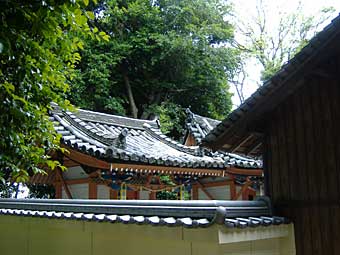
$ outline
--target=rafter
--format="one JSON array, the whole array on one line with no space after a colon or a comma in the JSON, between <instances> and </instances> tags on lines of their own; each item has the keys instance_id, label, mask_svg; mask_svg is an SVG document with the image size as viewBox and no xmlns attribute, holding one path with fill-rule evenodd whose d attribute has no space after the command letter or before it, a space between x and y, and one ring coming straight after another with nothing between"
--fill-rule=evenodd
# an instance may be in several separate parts
<instances>
[{"instance_id":1,"label":"rafter","mask_svg":"<svg viewBox=\"0 0 340 255\"><path fill-rule=\"evenodd\" d=\"M249 155L256 151L262 144L262 139L257 139L253 144L249 146L247 150L245 152L246 155Z\"/></svg>"},{"instance_id":2,"label":"rafter","mask_svg":"<svg viewBox=\"0 0 340 255\"><path fill-rule=\"evenodd\" d=\"M243 139L238 140L238 142L232 145L229 149L230 153L231 151L232 153L236 151L245 144L251 139L255 136L252 134L249 135L247 135L243 137Z\"/></svg>"}]
</instances>

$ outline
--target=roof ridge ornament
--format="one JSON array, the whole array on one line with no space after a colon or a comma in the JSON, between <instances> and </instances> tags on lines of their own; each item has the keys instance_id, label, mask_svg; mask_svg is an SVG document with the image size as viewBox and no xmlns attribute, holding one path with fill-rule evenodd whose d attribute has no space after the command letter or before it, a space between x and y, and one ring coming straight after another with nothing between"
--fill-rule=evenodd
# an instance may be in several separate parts
<instances>
[{"instance_id":1,"label":"roof ridge ornament","mask_svg":"<svg viewBox=\"0 0 340 255\"><path fill-rule=\"evenodd\" d=\"M210 149L206 147L200 146L199 145L198 149L197 149L200 156L202 157L206 156L213 157L220 155L218 153L214 152Z\"/></svg>"},{"instance_id":2,"label":"roof ridge ornament","mask_svg":"<svg viewBox=\"0 0 340 255\"><path fill-rule=\"evenodd\" d=\"M115 144L117 148L121 149L125 149L126 147L126 138L129 134L129 132L127 128L124 128L118 136L116 140L115 139Z\"/></svg>"}]
</instances>

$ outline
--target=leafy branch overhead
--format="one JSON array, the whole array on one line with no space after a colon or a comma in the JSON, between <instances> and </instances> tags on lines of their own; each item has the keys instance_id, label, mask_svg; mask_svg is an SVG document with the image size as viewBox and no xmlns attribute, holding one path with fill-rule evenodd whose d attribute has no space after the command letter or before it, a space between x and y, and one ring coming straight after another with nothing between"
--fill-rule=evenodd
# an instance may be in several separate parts
<instances>
[{"instance_id":1,"label":"leafy branch overhead","mask_svg":"<svg viewBox=\"0 0 340 255\"><path fill-rule=\"evenodd\" d=\"M231 13L230 6L221 1L213 0L160 0L156 1L142 0L108 0L100 3L93 11L97 13L95 21L96 26L111 36L110 41L99 43L93 40L88 40L86 46L82 52L82 60L79 64L76 77L72 83L72 88L69 98L76 106L103 112L125 115L140 118L151 118L155 115L162 114L161 118L167 121L164 126L170 125L167 130L174 136L178 136L180 132L180 127L179 123L182 118L183 108L190 107L195 112L214 118L224 118L231 108L231 96L229 92L228 77L237 66L238 58L238 52L229 46L233 38L233 26L224 19ZM177 116L173 116L174 109L178 112Z\"/></svg>"},{"instance_id":2,"label":"leafy branch overhead","mask_svg":"<svg viewBox=\"0 0 340 255\"><path fill-rule=\"evenodd\" d=\"M0 63L1 67L0 72L0 130L2 137L0 141L0 180L9 179L19 182L27 181L31 173L44 173L43 167L48 166L52 168L61 167L60 162L50 160L49 152L59 149L59 137L54 131L52 124L48 120L48 113L51 101L56 102L63 107L69 107L69 102L63 97L69 88L69 84L75 76L74 68L81 58L78 50L84 48L84 39L89 37L108 40L107 34L94 33L88 23L88 19L94 19L93 13L86 10L89 1L2 1L0 11Z\"/></svg>"}]
</instances>

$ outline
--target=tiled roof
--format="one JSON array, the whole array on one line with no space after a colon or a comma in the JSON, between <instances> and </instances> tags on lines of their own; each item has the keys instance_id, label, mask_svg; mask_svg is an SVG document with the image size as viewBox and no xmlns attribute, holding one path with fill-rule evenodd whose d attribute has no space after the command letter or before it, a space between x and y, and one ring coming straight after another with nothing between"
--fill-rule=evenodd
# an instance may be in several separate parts
<instances>
[{"instance_id":1,"label":"tiled roof","mask_svg":"<svg viewBox=\"0 0 340 255\"><path fill-rule=\"evenodd\" d=\"M187 116L186 121L186 126L188 131L194 138L197 144L201 144L203 138L217 126L221 121L205 117L191 112L190 109L186 109ZM231 156L230 163L239 167L247 167L249 164L243 165L245 159L255 162L258 167L262 168L262 160L257 160L251 157L249 157L232 153L227 153L223 151L219 151L214 154L221 156L219 157Z\"/></svg>"},{"instance_id":2,"label":"tiled roof","mask_svg":"<svg viewBox=\"0 0 340 255\"><path fill-rule=\"evenodd\" d=\"M48 174L38 174L38 173L31 176L29 181L30 183L41 184L48 184L52 185L54 183L56 174L56 171L48 171Z\"/></svg>"},{"instance_id":3,"label":"tiled roof","mask_svg":"<svg viewBox=\"0 0 340 255\"><path fill-rule=\"evenodd\" d=\"M215 127L203 140L203 144L212 147L211 145L219 140L220 140L222 134L227 132L238 122L251 114L255 109L259 109L261 107L272 97L275 92L280 93L279 89L285 84L287 85L286 81L293 77L295 75L303 72L303 68L305 64L310 62L323 55L322 50L330 45L331 41L337 43L336 39L340 33L340 16L338 16L327 26L313 38L310 41L307 45L286 64L271 78L268 80L258 89L241 105L231 113L230 113L228 117ZM277 99L274 103L280 103Z\"/></svg>"},{"instance_id":4,"label":"tiled roof","mask_svg":"<svg viewBox=\"0 0 340 255\"><path fill-rule=\"evenodd\" d=\"M235 227L239 228L263 226L286 224L290 222L285 218L272 216L271 213L269 200L264 198L256 201L168 201L146 200L66 200L58 199L54 200L42 199L0 199L0 215L9 215L35 217L49 218L54 219L78 220L104 222L134 224L150 224L156 226L173 226L196 227L208 227L214 224L219 224L231 228Z\"/></svg>"},{"instance_id":5,"label":"tiled roof","mask_svg":"<svg viewBox=\"0 0 340 255\"><path fill-rule=\"evenodd\" d=\"M50 120L54 122L55 130L62 135L62 142L71 148L104 160L108 162L136 162L151 165L170 166L186 168L224 169L229 166L236 166L244 168L261 168L261 162L231 154L217 154L201 148L197 146L193 147L184 146L161 133L158 122L159 121L141 120L89 111L79 109L77 112L68 112L62 111L58 106L54 105L50 115Z\"/></svg>"},{"instance_id":6,"label":"tiled roof","mask_svg":"<svg viewBox=\"0 0 340 255\"><path fill-rule=\"evenodd\" d=\"M220 121L199 115L194 113L188 108L186 111L187 116L186 121L186 127L189 132L194 138L197 144L200 144L202 139L212 130L218 125L221 121Z\"/></svg>"}]
</instances>

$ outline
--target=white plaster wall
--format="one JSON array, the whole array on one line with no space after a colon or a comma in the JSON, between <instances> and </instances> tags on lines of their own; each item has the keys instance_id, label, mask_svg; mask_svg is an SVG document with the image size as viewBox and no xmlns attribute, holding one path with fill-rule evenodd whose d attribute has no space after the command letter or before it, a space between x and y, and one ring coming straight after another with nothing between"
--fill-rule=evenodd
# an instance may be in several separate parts
<instances>
[{"instance_id":1,"label":"white plaster wall","mask_svg":"<svg viewBox=\"0 0 340 255\"><path fill-rule=\"evenodd\" d=\"M242 188L242 186L236 185L236 194L240 193L239 192ZM237 200L242 200L242 196L241 194Z\"/></svg>"},{"instance_id":2,"label":"white plaster wall","mask_svg":"<svg viewBox=\"0 0 340 255\"><path fill-rule=\"evenodd\" d=\"M221 200L229 200L231 199L230 194L230 186L228 185L225 186L212 187L208 187L204 189L209 192L213 197L214 199ZM209 197L205 194L201 188L199 188L198 191L198 199L201 200L209 200Z\"/></svg>"},{"instance_id":3,"label":"white plaster wall","mask_svg":"<svg viewBox=\"0 0 340 255\"><path fill-rule=\"evenodd\" d=\"M207 191L215 198L213 199L223 200L227 200L231 199L230 194L230 187L231 186L227 185L226 186L212 187L207 188Z\"/></svg>"},{"instance_id":4,"label":"white plaster wall","mask_svg":"<svg viewBox=\"0 0 340 255\"><path fill-rule=\"evenodd\" d=\"M72 167L68 168L68 170L63 172L63 176L65 180L80 179L87 178L88 176L85 172L80 166L75 166L77 167Z\"/></svg>"},{"instance_id":5,"label":"white plaster wall","mask_svg":"<svg viewBox=\"0 0 340 255\"><path fill-rule=\"evenodd\" d=\"M139 199L142 200L148 200L149 198L149 191L142 190L144 191L140 191L139 194Z\"/></svg>"},{"instance_id":6,"label":"white plaster wall","mask_svg":"<svg viewBox=\"0 0 340 255\"><path fill-rule=\"evenodd\" d=\"M110 199L110 188L105 185L97 185L97 199Z\"/></svg>"},{"instance_id":7,"label":"white plaster wall","mask_svg":"<svg viewBox=\"0 0 340 255\"><path fill-rule=\"evenodd\" d=\"M208 178L204 178L199 181L203 184L205 183L218 182L222 182L228 180L230 180L230 178L226 177L206 177Z\"/></svg>"},{"instance_id":8,"label":"white plaster wall","mask_svg":"<svg viewBox=\"0 0 340 255\"><path fill-rule=\"evenodd\" d=\"M210 200L210 198L201 190L203 189L198 188L198 200Z\"/></svg>"},{"instance_id":9,"label":"white plaster wall","mask_svg":"<svg viewBox=\"0 0 340 255\"><path fill-rule=\"evenodd\" d=\"M73 199L88 199L88 185L87 183L85 184L78 184L68 185L68 187L72 196ZM62 197L63 199L67 199L68 197L63 187L62 190Z\"/></svg>"}]
</instances>

